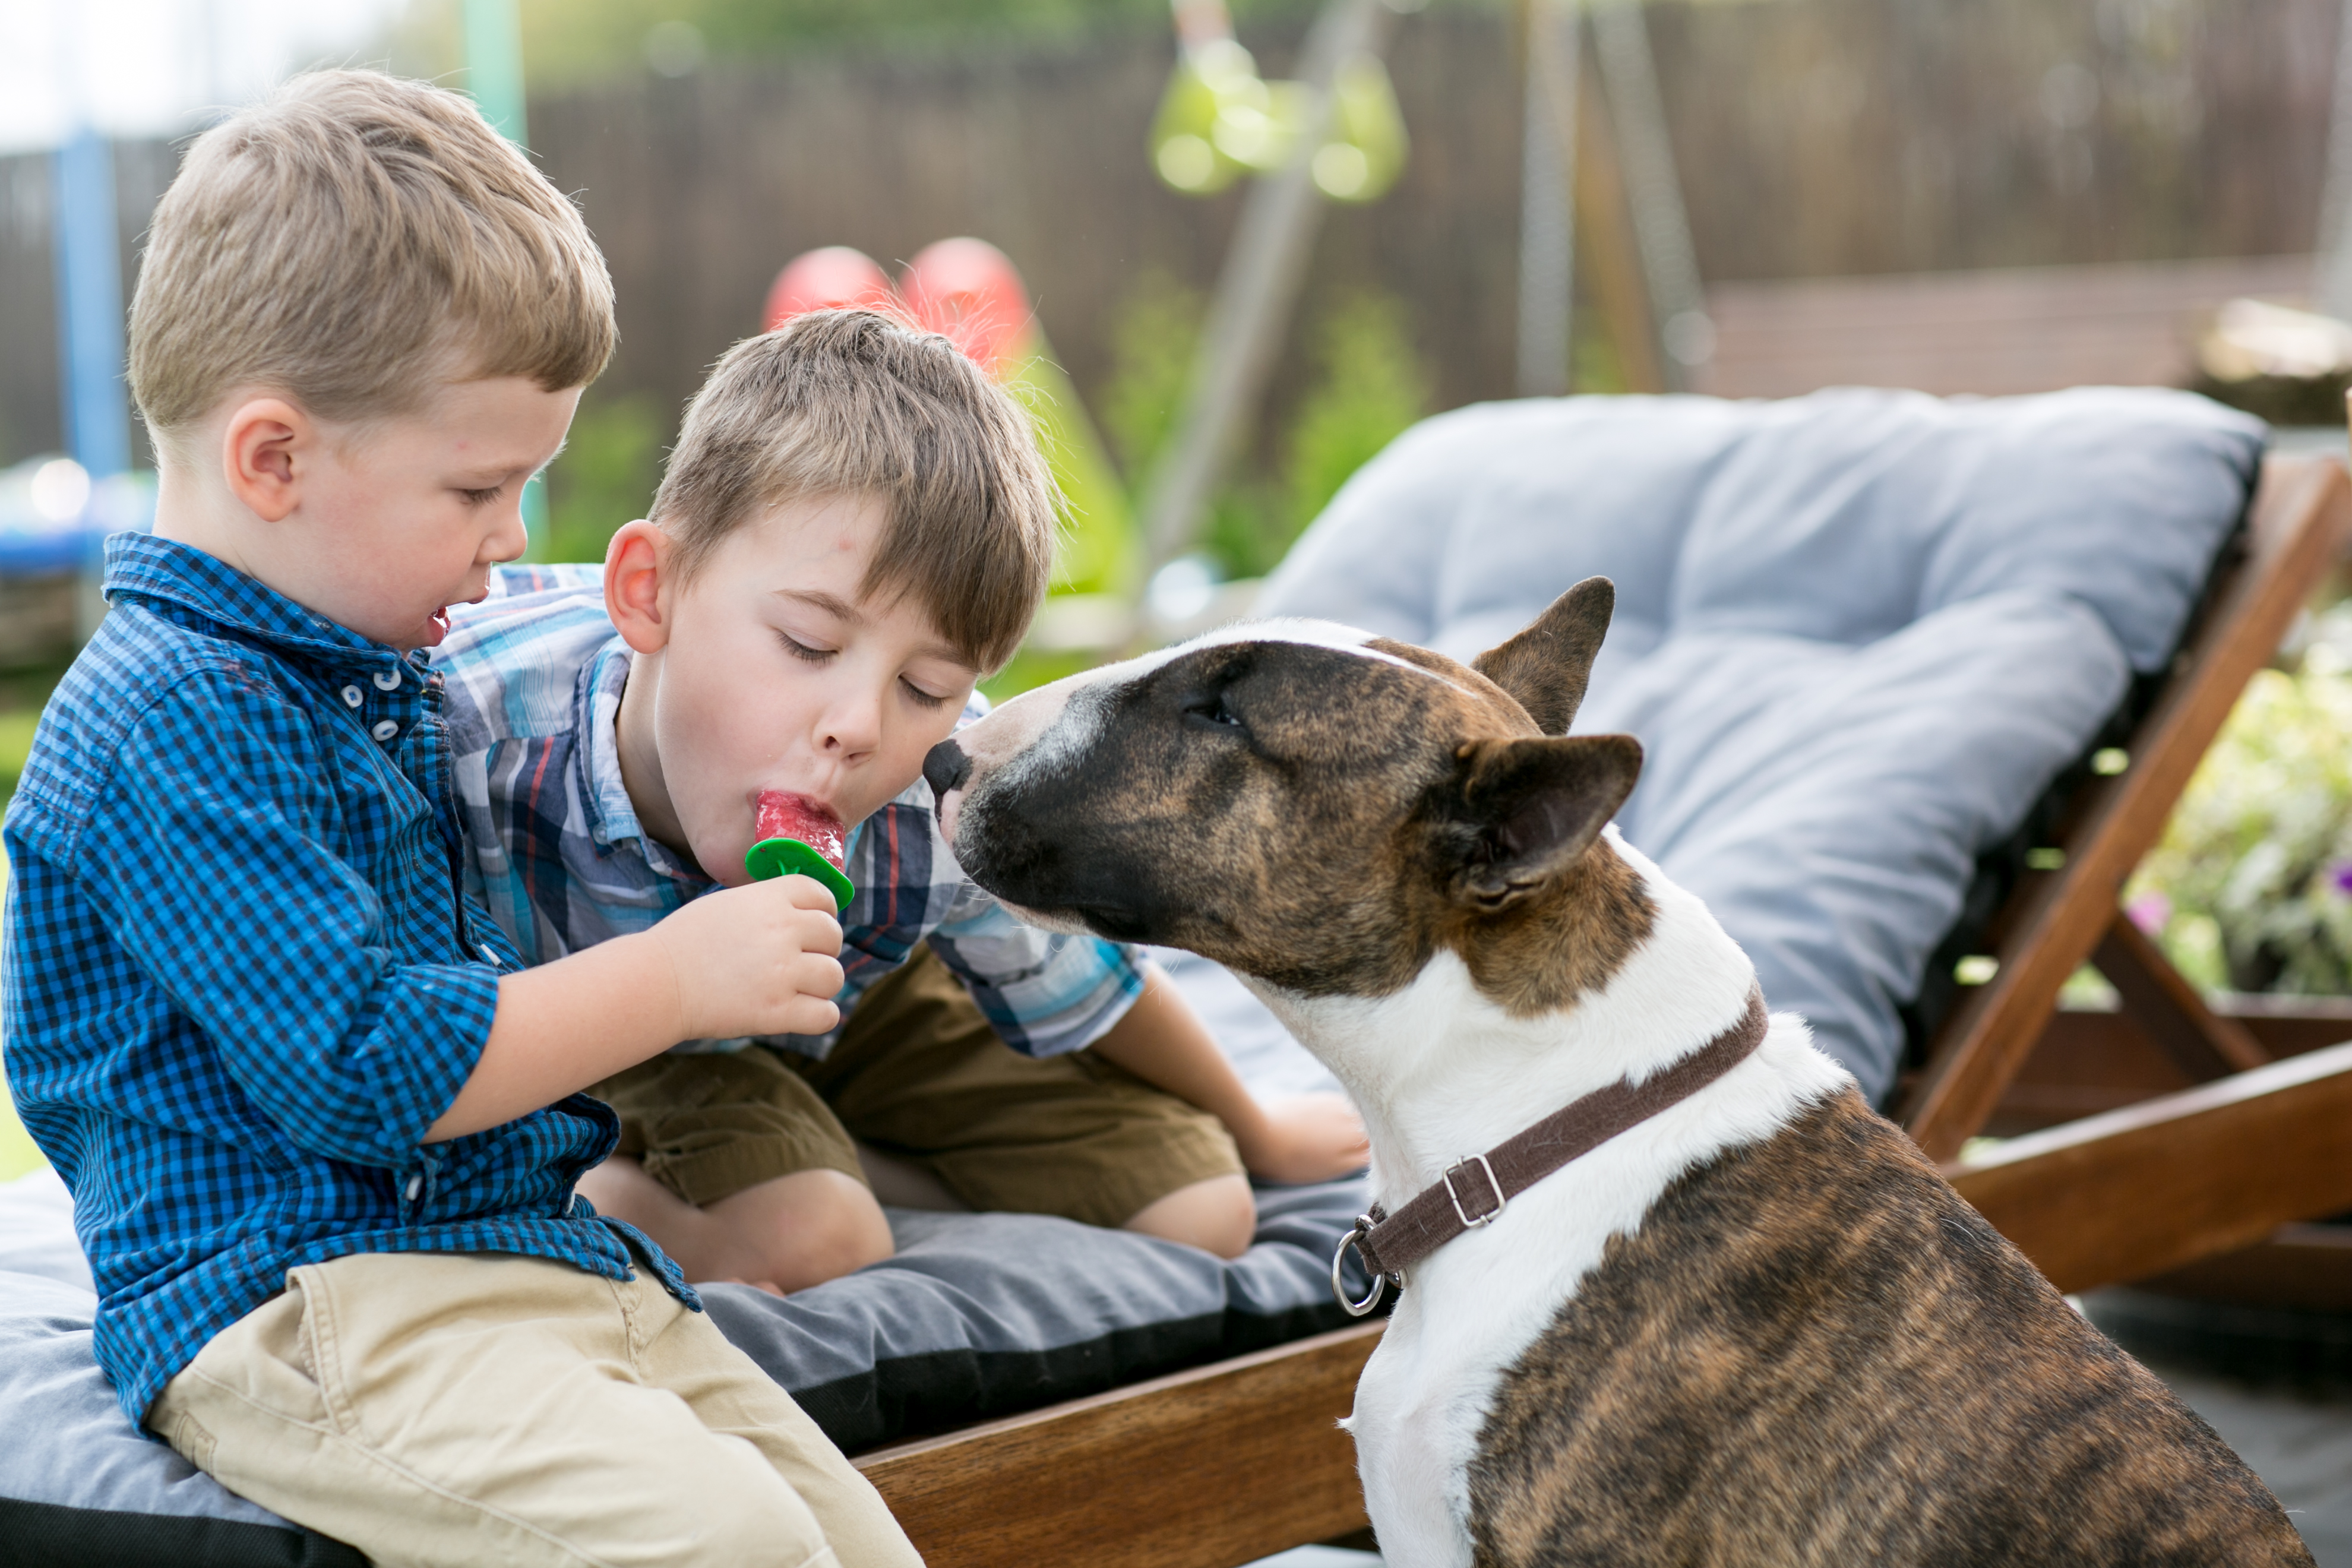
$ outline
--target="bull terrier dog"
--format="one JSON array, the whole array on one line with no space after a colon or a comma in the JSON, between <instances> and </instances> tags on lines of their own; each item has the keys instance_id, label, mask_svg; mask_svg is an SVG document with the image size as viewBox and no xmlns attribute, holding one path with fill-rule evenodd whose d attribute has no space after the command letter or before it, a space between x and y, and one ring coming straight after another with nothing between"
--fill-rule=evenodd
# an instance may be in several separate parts
<instances>
[{"instance_id":1,"label":"bull terrier dog","mask_svg":"<svg viewBox=\"0 0 2352 1568\"><path fill-rule=\"evenodd\" d=\"M2091 1326L1872 1109L1793 1015L1766 1016L1750 962L1712 916L1608 826L1636 781L1643 752L1626 735L1568 735L1614 601L1610 584L1590 579L1473 665L1328 623L1246 624L1019 696L927 757L942 830L972 879L1041 926L1191 950L1234 969L1351 1091L1370 1130L1376 1206L1347 1241L1402 1296L1360 1383L1350 1420L1368 1508L1387 1561L1413 1568L1464 1564L2311 1564L2275 1498L2199 1417Z\"/></svg>"}]
</instances>

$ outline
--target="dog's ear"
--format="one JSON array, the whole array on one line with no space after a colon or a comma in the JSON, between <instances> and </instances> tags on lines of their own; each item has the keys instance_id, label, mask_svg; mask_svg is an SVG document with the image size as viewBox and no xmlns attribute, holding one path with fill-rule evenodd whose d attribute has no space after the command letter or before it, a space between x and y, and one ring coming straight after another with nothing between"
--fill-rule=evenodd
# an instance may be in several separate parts
<instances>
[{"instance_id":1,"label":"dog's ear","mask_svg":"<svg viewBox=\"0 0 2352 1568\"><path fill-rule=\"evenodd\" d=\"M1613 583L1599 576L1582 580L1559 596L1533 622L1506 642L1477 657L1472 666L1518 701L1546 735L1566 735L1586 691L1591 666L1602 644L1613 612Z\"/></svg>"},{"instance_id":2,"label":"dog's ear","mask_svg":"<svg viewBox=\"0 0 2352 1568\"><path fill-rule=\"evenodd\" d=\"M1456 752L1456 773L1445 783L1432 830L1444 885L1454 901L1485 910L1501 910L1528 895L1584 854L1638 782L1643 749L1630 735L1482 741L1465 743Z\"/></svg>"}]
</instances>

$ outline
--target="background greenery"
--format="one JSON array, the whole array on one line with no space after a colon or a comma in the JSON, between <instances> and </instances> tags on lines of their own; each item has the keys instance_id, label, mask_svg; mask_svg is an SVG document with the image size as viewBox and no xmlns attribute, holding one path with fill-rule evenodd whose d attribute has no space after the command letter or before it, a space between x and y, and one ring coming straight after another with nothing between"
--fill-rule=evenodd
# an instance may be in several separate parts
<instances>
[{"instance_id":1,"label":"background greenery","mask_svg":"<svg viewBox=\"0 0 2352 1568\"><path fill-rule=\"evenodd\" d=\"M2258 672L2193 778L2160 841L2126 887L2126 906L2187 977L2210 989L2320 994L2352 994L2352 603L2320 615L2303 651L2281 668Z\"/></svg>"}]
</instances>

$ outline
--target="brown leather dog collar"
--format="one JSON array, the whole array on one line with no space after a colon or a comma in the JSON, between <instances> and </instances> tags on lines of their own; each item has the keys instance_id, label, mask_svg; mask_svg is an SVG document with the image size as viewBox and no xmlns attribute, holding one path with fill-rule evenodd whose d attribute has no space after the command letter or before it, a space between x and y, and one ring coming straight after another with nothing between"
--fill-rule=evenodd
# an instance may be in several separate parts
<instances>
[{"instance_id":1,"label":"brown leather dog collar","mask_svg":"<svg viewBox=\"0 0 2352 1568\"><path fill-rule=\"evenodd\" d=\"M1353 1317L1372 1312L1389 1284L1403 1289L1405 1270L1453 1239L1497 1217L1511 1199L1579 1157L1702 1089L1749 1056L1764 1038L1769 1022L1760 989L1752 987L1743 1017L1699 1049L1638 1084L1620 1080L1570 1103L1482 1154L1465 1157L1391 1215L1376 1204L1341 1240L1332 1265L1333 1292ZM1342 1262L1352 1247L1372 1276L1372 1289L1361 1301L1349 1299L1341 1278Z\"/></svg>"}]
</instances>

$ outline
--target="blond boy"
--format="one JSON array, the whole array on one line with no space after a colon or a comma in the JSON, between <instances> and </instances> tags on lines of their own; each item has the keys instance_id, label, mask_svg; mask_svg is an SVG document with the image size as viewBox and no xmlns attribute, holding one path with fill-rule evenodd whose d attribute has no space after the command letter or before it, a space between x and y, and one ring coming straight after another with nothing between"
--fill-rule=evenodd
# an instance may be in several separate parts
<instances>
[{"instance_id":1,"label":"blond boy","mask_svg":"<svg viewBox=\"0 0 2352 1568\"><path fill-rule=\"evenodd\" d=\"M644 1227L698 1279L739 1279L789 1292L888 1256L893 1243L857 1143L911 1163L969 1207L1046 1213L1237 1254L1251 1239L1255 1205L1244 1169L1288 1182L1336 1176L1364 1163L1361 1128L1337 1095L1257 1104L1176 991L1130 947L1024 927L965 878L939 834L921 761L969 710L975 680L1011 657L1046 588L1054 543L1055 498L1025 414L946 340L866 310L809 314L730 351L692 403L650 518L620 529L602 574L512 568L484 604L461 609L434 666L446 676L470 887L533 963L646 929L719 886L743 884L758 797L781 793L845 828L856 897L844 911L845 1027L766 1041L697 1041L596 1087L625 1121L620 1153L581 1183L598 1208Z\"/></svg>"},{"instance_id":2,"label":"blond boy","mask_svg":"<svg viewBox=\"0 0 2352 1568\"><path fill-rule=\"evenodd\" d=\"M132 313L132 381L161 458L156 531L110 542L111 613L48 707L5 825L16 879L5 931L6 1072L26 1124L68 1184L100 1296L94 1346L128 1413L235 1490L383 1562L911 1563L919 1560L877 1497L776 1385L716 1333L672 1263L632 1228L595 1216L572 1184L614 1146L616 1119L579 1089L689 1037L826 1030L842 977L829 894L804 878L724 890L643 931L527 972L501 931L462 897L437 683L421 653L522 543L520 487L558 449L577 398L614 344L609 279L577 214L457 96L366 72L311 75L198 139L156 214Z\"/></svg>"}]
</instances>

